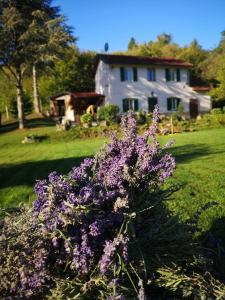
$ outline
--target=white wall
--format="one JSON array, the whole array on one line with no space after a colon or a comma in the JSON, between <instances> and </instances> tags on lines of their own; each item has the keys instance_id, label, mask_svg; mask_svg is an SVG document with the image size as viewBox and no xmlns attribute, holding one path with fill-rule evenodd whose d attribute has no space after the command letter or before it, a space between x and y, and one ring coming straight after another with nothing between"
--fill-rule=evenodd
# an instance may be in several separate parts
<instances>
[{"instance_id":1,"label":"white wall","mask_svg":"<svg viewBox=\"0 0 225 300\"><path fill-rule=\"evenodd\" d=\"M137 98L139 101L139 109L142 110L148 111L148 97L152 97L152 92L154 93L153 96L158 98L158 102L161 113L172 113L167 111L167 98L172 97L177 97L182 99L185 113L189 114L189 103L190 99L198 99L200 113L206 112L211 109L211 104L210 97L206 95L195 92L192 88L188 86L188 82L187 69L183 68L180 69L181 78L180 82L171 81L167 83L165 76L165 67L156 67L156 81L152 82L147 80L147 67L141 66L135 66L138 70L138 82L128 81L120 81L120 66L114 66L106 64L102 61L100 61L97 69L95 80L96 84L96 92L105 95L105 103L110 103L118 105L120 109L122 113L122 99L127 98ZM135 67L133 66L124 66L127 67Z\"/></svg>"}]
</instances>

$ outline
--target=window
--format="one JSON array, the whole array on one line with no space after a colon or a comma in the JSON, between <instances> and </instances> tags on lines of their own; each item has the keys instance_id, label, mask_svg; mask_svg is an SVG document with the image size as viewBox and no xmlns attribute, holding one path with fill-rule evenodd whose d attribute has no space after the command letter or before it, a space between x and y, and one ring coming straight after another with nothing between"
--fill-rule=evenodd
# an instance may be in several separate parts
<instances>
[{"instance_id":1,"label":"window","mask_svg":"<svg viewBox=\"0 0 225 300\"><path fill-rule=\"evenodd\" d=\"M120 75L121 81L136 81L138 80L138 76L137 69L136 67L130 68L121 67L120 70Z\"/></svg>"},{"instance_id":2,"label":"window","mask_svg":"<svg viewBox=\"0 0 225 300\"><path fill-rule=\"evenodd\" d=\"M132 70L131 69L125 68L125 81L132 81Z\"/></svg>"},{"instance_id":3,"label":"window","mask_svg":"<svg viewBox=\"0 0 225 300\"><path fill-rule=\"evenodd\" d=\"M167 98L167 110L170 111L177 111L178 107L181 102L181 99L180 98L172 97L171 98Z\"/></svg>"},{"instance_id":4,"label":"window","mask_svg":"<svg viewBox=\"0 0 225 300\"><path fill-rule=\"evenodd\" d=\"M148 112L153 112L154 109L156 104L158 103L158 101L157 97L149 97L148 100Z\"/></svg>"},{"instance_id":5,"label":"window","mask_svg":"<svg viewBox=\"0 0 225 300\"><path fill-rule=\"evenodd\" d=\"M139 107L138 103L138 99L132 98L126 98L122 100L123 102L123 112L134 111L138 111L139 108L138 105Z\"/></svg>"},{"instance_id":6,"label":"window","mask_svg":"<svg viewBox=\"0 0 225 300\"><path fill-rule=\"evenodd\" d=\"M179 82L180 80L180 69L167 69L169 68L165 69L165 73L166 81L175 81Z\"/></svg>"},{"instance_id":7,"label":"window","mask_svg":"<svg viewBox=\"0 0 225 300\"><path fill-rule=\"evenodd\" d=\"M148 69L147 72L147 80L150 81L156 81L156 73L155 69Z\"/></svg>"}]
</instances>

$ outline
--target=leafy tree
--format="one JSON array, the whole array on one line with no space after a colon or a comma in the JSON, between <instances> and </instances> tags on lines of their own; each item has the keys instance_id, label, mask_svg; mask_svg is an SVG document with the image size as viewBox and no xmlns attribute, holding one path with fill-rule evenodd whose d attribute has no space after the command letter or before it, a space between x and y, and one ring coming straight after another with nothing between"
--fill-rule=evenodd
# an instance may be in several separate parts
<instances>
[{"instance_id":1,"label":"leafy tree","mask_svg":"<svg viewBox=\"0 0 225 300\"><path fill-rule=\"evenodd\" d=\"M131 38L128 44L128 51L132 50L137 47L136 41L135 41L134 37L131 37Z\"/></svg>"},{"instance_id":2,"label":"leafy tree","mask_svg":"<svg viewBox=\"0 0 225 300\"><path fill-rule=\"evenodd\" d=\"M182 59L189 62L193 64L193 67L191 71L191 85L196 85L206 83L206 79L205 81L203 74L202 76L202 64L208 56L208 52L201 47L201 46L195 38L190 44L190 45L183 48L178 58Z\"/></svg>"},{"instance_id":3,"label":"leafy tree","mask_svg":"<svg viewBox=\"0 0 225 300\"><path fill-rule=\"evenodd\" d=\"M23 89L23 79L28 66L34 63L36 59L41 57L42 53L42 46L46 44L46 36L42 36L40 33L40 19L42 19L44 15L48 15L48 11L51 7L51 0L0 0L0 61L1 69L7 77L8 74L4 71L7 69L13 77L16 86L17 96L17 104L19 124L19 128L24 128L24 123L25 119L24 112ZM47 33L46 34L49 39L49 45L57 45L54 41L56 35L50 33L54 32L54 21L48 23L49 28L49 32L46 30L47 26L44 27ZM60 27L58 26L57 34L58 38L62 32L60 32Z\"/></svg>"},{"instance_id":4,"label":"leafy tree","mask_svg":"<svg viewBox=\"0 0 225 300\"><path fill-rule=\"evenodd\" d=\"M214 106L219 107L225 106L225 31L222 31L221 35L221 39L218 46L210 52L207 58L203 63L202 65L203 75L211 84L214 88L212 89L210 93L212 97Z\"/></svg>"},{"instance_id":5,"label":"leafy tree","mask_svg":"<svg viewBox=\"0 0 225 300\"><path fill-rule=\"evenodd\" d=\"M71 27L67 26L65 22L65 17L59 14L59 7L51 7L50 5L51 1L49 1L43 11L40 10L35 12L35 18L31 24L28 33L27 33L33 41L33 46L31 50L32 54L32 62L33 83L34 105L35 110L38 114L41 110L41 107L39 94L38 89L37 70L46 66L51 66L53 62L57 59L62 58L65 50L68 46L68 43L75 41L71 33Z\"/></svg>"},{"instance_id":6,"label":"leafy tree","mask_svg":"<svg viewBox=\"0 0 225 300\"><path fill-rule=\"evenodd\" d=\"M217 103L216 107L217 105L218 107L218 102L222 105L219 105L220 106L225 106L225 54L223 58L224 59L223 62L219 68L216 74L216 78L219 83L211 92L211 95L214 101L217 102L216 105Z\"/></svg>"},{"instance_id":7,"label":"leafy tree","mask_svg":"<svg viewBox=\"0 0 225 300\"><path fill-rule=\"evenodd\" d=\"M9 109L12 102L13 101L16 99L16 89L14 84L12 80L10 80L4 76L0 76L0 111L1 113L5 112L6 118L9 119ZM6 74L8 75L10 79L10 77L9 73ZM6 69L5 72L7 72Z\"/></svg>"},{"instance_id":8,"label":"leafy tree","mask_svg":"<svg viewBox=\"0 0 225 300\"><path fill-rule=\"evenodd\" d=\"M172 38L171 34L163 33L157 36L157 40L156 42L160 45L166 45L171 43L172 39Z\"/></svg>"},{"instance_id":9,"label":"leafy tree","mask_svg":"<svg viewBox=\"0 0 225 300\"><path fill-rule=\"evenodd\" d=\"M95 73L95 53L90 51L86 52L80 52L76 47L72 46L65 51L64 60L57 61L54 66L51 72L50 70L49 76L44 75L40 79L40 90L41 98L47 100L51 95L59 93L63 91L74 92L80 92L93 91L95 87L94 77Z\"/></svg>"},{"instance_id":10,"label":"leafy tree","mask_svg":"<svg viewBox=\"0 0 225 300\"><path fill-rule=\"evenodd\" d=\"M24 109L24 114L25 116L31 113L33 108L33 106L31 98L29 94L24 92L23 93ZM18 112L16 100L14 97L13 101L11 101L10 105L9 110L13 117L16 118L17 114L18 116Z\"/></svg>"}]
</instances>

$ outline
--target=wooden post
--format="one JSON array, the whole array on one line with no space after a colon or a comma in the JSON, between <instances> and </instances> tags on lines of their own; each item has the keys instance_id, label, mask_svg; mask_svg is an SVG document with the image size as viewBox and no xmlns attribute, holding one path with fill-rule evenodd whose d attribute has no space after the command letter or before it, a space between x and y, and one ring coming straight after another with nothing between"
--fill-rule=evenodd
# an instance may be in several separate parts
<instances>
[{"instance_id":1,"label":"wooden post","mask_svg":"<svg viewBox=\"0 0 225 300\"><path fill-rule=\"evenodd\" d=\"M171 114L170 122L171 124L171 134L174 134L174 130L173 121L173 115Z\"/></svg>"}]
</instances>

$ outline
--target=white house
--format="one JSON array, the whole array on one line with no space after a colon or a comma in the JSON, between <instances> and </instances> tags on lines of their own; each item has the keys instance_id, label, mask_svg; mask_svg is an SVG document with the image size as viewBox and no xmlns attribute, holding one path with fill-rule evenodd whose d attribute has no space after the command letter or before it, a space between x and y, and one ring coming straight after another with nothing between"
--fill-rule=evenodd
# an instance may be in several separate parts
<instances>
[{"instance_id":1,"label":"white house","mask_svg":"<svg viewBox=\"0 0 225 300\"><path fill-rule=\"evenodd\" d=\"M195 117L199 114L207 112L211 109L211 100L207 93L209 89L206 87L189 87L189 71L192 66L190 63L180 60L172 58L160 58L140 56L117 55L103 54L97 54L97 68L95 78L96 87L95 92L105 96L105 103L109 103L118 105L121 112L125 112L129 110L151 112L157 102L162 113L167 114L177 110L179 103L183 104L185 114L191 117Z\"/></svg>"}]
</instances>

